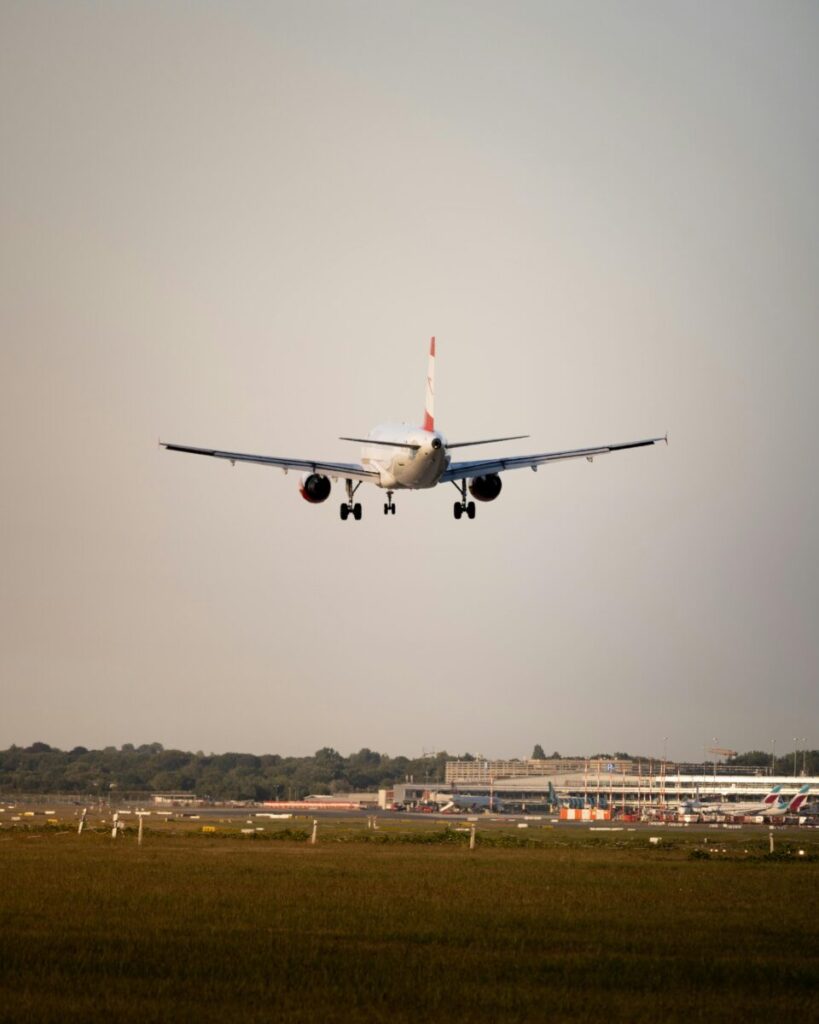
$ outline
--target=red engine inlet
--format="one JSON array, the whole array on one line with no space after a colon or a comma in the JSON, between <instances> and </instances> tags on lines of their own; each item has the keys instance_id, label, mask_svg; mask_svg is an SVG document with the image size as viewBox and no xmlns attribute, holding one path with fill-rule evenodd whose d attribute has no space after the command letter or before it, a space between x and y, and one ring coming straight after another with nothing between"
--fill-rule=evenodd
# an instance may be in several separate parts
<instances>
[{"instance_id":1,"label":"red engine inlet","mask_svg":"<svg viewBox=\"0 0 819 1024\"><path fill-rule=\"evenodd\" d=\"M501 492L502 486L502 482L500 476L496 474L490 474L485 476L480 476L472 479L469 484L469 490L471 495L476 499L483 502L487 502L495 500Z\"/></svg>"},{"instance_id":2,"label":"red engine inlet","mask_svg":"<svg viewBox=\"0 0 819 1024\"><path fill-rule=\"evenodd\" d=\"M319 474L310 474L302 477L300 488L301 496L307 501L315 504L324 502L329 496L331 492L331 483L330 479Z\"/></svg>"}]
</instances>

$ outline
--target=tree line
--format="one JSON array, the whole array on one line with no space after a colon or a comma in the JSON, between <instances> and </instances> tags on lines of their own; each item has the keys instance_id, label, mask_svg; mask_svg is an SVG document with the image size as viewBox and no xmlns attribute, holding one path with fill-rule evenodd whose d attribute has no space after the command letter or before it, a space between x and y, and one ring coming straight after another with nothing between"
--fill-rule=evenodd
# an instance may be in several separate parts
<instances>
[{"instance_id":1,"label":"tree line","mask_svg":"<svg viewBox=\"0 0 819 1024\"><path fill-rule=\"evenodd\" d=\"M12 746L0 753L0 794L40 793L90 795L102 798L159 792L184 792L216 800L299 800L311 794L329 794L353 791L372 791L406 781L434 784L443 782L447 760L476 760L473 754L450 755L445 751L419 757L392 756L365 748L346 756L327 746L310 756L294 757L240 753L209 754L164 748L161 742L90 750L80 745L66 752L39 741L27 747ZM729 760L728 765L759 767L776 775L819 774L819 751L800 751L775 758L763 751L750 751ZM628 759L630 755L617 752L595 756ZM536 744L532 757L544 758L542 746ZM557 750L550 757L561 758Z\"/></svg>"},{"instance_id":2,"label":"tree line","mask_svg":"<svg viewBox=\"0 0 819 1024\"><path fill-rule=\"evenodd\" d=\"M0 792L7 794L34 793L100 795L170 792L187 792L216 800L274 800L301 799L310 794L331 794L337 792L377 790L408 780L433 783L443 781L446 762L454 758L445 751L419 758L393 757L364 748L345 757L331 747L324 747L311 756L299 757L237 753L209 754L164 748L161 742L91 750L78 746L66 752L39 741L27 747L14 746L0 752Z\"/></svg>"}]
</instances>

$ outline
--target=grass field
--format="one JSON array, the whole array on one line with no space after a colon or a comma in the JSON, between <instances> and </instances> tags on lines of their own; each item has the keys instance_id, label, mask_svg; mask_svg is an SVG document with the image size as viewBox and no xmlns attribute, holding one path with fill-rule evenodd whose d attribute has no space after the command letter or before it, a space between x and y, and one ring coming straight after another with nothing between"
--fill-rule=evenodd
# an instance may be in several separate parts
<instances>
[{"instance_id":1,"label":"grass field","mask_svg":"<svg viewBox=\"0 0 819 1024\"><path fill-rule=\"evenodd\" d=\"M550 832L533 848L480 847L471 853L464 845L342 842L303 843L155 832L138 848L132 833L113 842L105 833L39 829L0 832L0 1018L4 1021L323 1021L759 1021L787 1013L795 1022L819 1019L819 864L815 839L803 858L767 859L767 841L727 837L709 859L691 858L703 839L673 837L651 847L645 834L626 839ZM357 838L347 825L336 838Z\"/></svg>"}]
</instances>

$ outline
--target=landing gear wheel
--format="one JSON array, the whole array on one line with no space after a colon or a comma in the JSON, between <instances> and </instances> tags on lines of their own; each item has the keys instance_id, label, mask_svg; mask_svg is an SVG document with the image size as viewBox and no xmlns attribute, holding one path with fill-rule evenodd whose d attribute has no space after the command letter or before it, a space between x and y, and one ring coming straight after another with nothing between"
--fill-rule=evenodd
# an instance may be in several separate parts
<instances>
[{"instance_id":1,"label":"landing gear wheel","mask_svg":"<svg viewBox=\"0 0 819 1024\"><path fill-rule=\"evenodd\" d=\"M460 520L463 512L463 508L460 502L456 502L453 507L454 518L457 520Z\"/></svg>"},{"instance_id":2,"label":"landing gear wheel","mask_svg":"<svg viewBox=\"0 0 819 1024\"><path fill-rule=\"evenodd\" d=\"M384 508L384 514L387 515L390 513L390 505L385 503Z\"/></svg>"},{"instance_id":3,"label":"landing gear wheel","mask_svg":"<svg viewBox=\"0 0 819 1024\"><path fill-rule=\"evenodd\" d=\"M469 519L471 520L475 518L476 510L475 502L471 501L466 505L466 511Z\"/></svg>"},{"instance_id":4,"label":"landing gear wheel","mask_svg":"<svg viewBox=\"0 0 819 1024\"><path fill-rule=\"evenodd\" d=\"M356 520L360 520L362 516L362 506L357 503L353 504L353 497L355 493L360 485L360 481L354 485L352 479L346 479L345 484L348 499L346 503L342 504L340 508L340 515L342 520L346 520L351 516Z\"/></svg>"}]
</instances>

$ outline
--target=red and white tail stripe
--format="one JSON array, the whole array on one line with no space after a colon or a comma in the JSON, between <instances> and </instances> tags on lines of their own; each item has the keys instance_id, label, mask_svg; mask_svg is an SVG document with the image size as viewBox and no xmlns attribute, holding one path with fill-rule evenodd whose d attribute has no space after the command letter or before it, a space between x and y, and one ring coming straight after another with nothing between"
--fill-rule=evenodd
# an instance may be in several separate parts
<instances>
[{"instance_id":1,"label":"red and white tail stripe","mask_svg":"<svg viewBox=\"0 0 819 1024\"><path fill-rule=\"evenodd\" d=\"M427 431L434 431L434 379L435 357L435 337L431 337L427 377L426 384L425 411L423 425L423 429Z\"/></svg>"}]
</instances>

